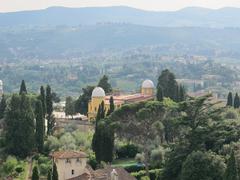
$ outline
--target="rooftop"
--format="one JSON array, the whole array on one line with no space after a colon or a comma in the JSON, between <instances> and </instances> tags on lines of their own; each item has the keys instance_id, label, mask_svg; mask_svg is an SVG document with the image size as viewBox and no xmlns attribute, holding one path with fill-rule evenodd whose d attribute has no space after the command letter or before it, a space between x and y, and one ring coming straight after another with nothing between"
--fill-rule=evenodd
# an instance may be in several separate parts
<instances>
[{"instance_id":1,"label":"rooftop","mask_svg":"<svg viewBox=\"0 0 240 180\"><path fill-rule=\"evenodd\" d=\"M57 151L53 153L50 155L56 159L60 159L75 158L85 158L87 157L86 153L79 151Z\"/></svg>"}]
</instances>

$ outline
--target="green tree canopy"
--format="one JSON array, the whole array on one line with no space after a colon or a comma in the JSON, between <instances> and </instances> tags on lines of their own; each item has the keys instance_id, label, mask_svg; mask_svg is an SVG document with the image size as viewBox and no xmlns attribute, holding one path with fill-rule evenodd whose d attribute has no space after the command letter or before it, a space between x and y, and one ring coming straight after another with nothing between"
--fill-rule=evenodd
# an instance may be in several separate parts
<instances>
[{"instance_id":1,"label":"green tree canopy","mask_svg":"<svg viewBox=\"0 0 240 180\"><path fill-rule=\"evenodd\" d=\"M3 94L1 99L0 106L0 118L1 120L4 116L5 111L7 106L6 99L4 95Z\"/></svg>"},{"instance_id":2,"label":"green tree canopy","mask_svg":"<svg viewBox=\"0 0 240 180\"><path fill-rule=\"evenodd\" d=\"M8 110L6 114L6 120L5 118L6 126L5 130L6 132L6 148L8 152L8 153L13 154L19 157L26 157L32 150L34 146L35 142L34 129L35 129L34 122L34 113L33 113L29 97L27 97L24 92L22 95L18 95L14 94L11 99L10 104Z\"/></svg>"},{"instance_id":3,"label":"green tree canopy","mask_svg":"<svg viewBox=\"0 0 240 180\"><path fill-rule=\"evenodd\" d=\"M110 83L107 81L109 80L107 75L104 75L99 81L98 86L103 88L106 94L107 93L111 93L112 92L112 88Z\"/></svg>"},{"instance_id":4,"label":"green tree canopy","mask_svg":"<svg viewBox=\"0 0 240 180\"><path fill-rule=\"evenodd\" d=\"M45 120L43 116L42 104L40 100L39 99L36 103L35 111L36 123L36 144L39 152L43 152L44 139L45 131L45 124L44 120Z\"/></svg>"},{"instance_id":5,"label":"green tree canopy","mask_svg":"<svg viewBox=\"0 0 240 180\"><path fill-rule=\"evenodd\" d=\"M82 89L82 93L83 92L76 101L75 104L75 111L85 115L87 115L88 111L88 103L91 99L92 92L94 88L94 86L87 86L87 87Z\"/></svg>"},{"instance_id":6,"label":"green tree canopy","mask_svg":"<svg viewBox=\"0 0 240 180\"><path fill-rule=\"evenodd\" d=\"M73 116L75 113L75 107L74 102L72 98L72 96L71 98L70 96L66 98L65 113L67 115L69 115L73 117Z\"/></svg>"},{"instance_id":7,"label":"green tree canopy","mask_svg":"<svg viewBox=\"0 0 240 180\"><path fill-rule=\"evenodd\" d=\"M240 100L238 94L239 93L236 93L234 99L234 108L239 108L240 106Z\"/></svg>"},{"instance_id":8,"label":"green tree canopy","mask_svg":"<svg viewBox=\"0 0 240 180\"><path fill-rule=\"evenodd\" d=\"M26 81L22 80L20 88L19 94L23 94L23 93L27 94L27 89L25 83L25 82Z\"/></svg>"},{"instance_id":9,"label":"green tree canopy","mask_svg":"<svg viewBox=\"0 0 240 180\"><path fill-rule=\"evenodd\" d=\"M181 180L223 180L223 175L225 170L225 166L224 161L221 157L213 153L197 151L193 151L190 155L189 154L186 160L184 161L181 173Z\"/></svg>"},{"instance_id":10,"label":"green tree canopy","mask_svg":"<svg viewBox=\"0 0 240 180\"><path fill-rule=\"evenodd\" d=\"M32 178L30 179L35 180L39 180L39 174L37 166L34 166L32 174Z\"/></svg>"},{"instance_id":11,"label":"green tree canopy","mask_svg":"<svg viewBox=\"0 0 240 180\"><path fill-rule=\"evenodd\" d=\"M232 92L229 92L228 95L227 100L227 104L225 105L229 106L233 106L233 99Z\"/></svg>"}]
</instances>

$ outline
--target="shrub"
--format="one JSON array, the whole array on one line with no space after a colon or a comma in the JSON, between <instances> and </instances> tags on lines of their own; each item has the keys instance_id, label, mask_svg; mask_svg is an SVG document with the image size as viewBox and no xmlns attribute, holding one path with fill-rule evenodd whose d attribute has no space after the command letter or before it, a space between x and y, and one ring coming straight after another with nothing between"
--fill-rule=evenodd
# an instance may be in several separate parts
<instances>
[{"instance_id":1,"label":"shrub","mask_svg":"<svg viewBox=\"0 0 240 180\"><path fill-rule=\"evenodd\" d=\"M238 115L236 111L234 109L230 109L226 112L225 117L227 119L238 119Z\"/></svg>"},{"instance_id":2,"label":"shrub","mask_svg":"<svg viewBox=\"0 0 240 180\"><path fill-rule=\"evenodd\" d=\"M161 170L159 169L154 169L149 171L150 177L151 180L160 180L161 174ZM146 171L144 170L140 170L142 171L136 172L130 174L136 178L136 179L141 180L147 177L148 178L146 175Z\"/></svg>"},{"instance_id":3,"label":"shrub","mask_svg":"<svg viewBox=\"0 0 240 180\"><path fill-rule=\"evenodd\" d=\"M133 144L129 144L122 146L116 150L116 154L118 158L134 158L138 152L139 152L138 147Z\"/></svg>"},{"instance_id":4,"label":"shrub","mask_svg":"<svg viewBox=\"0 0 240 180\"><path fill-rule=\"evenodd\" d=\"M137 153L135 157L135 160L139 163L143 163L144 159L144 155L140 153Z\"/></svg>"},{"instance_id":5,"label":"shrub","mask_svg":"<svg viewBox=\"0 0 240 180\"><path fill-rule=\"evenodd\" d=\"M23 172L24 171L24 167L23 167L20 165L18 165L15 169L15 171L19 174Z\"/></svg>"},{"instance_id":6,"label":"shrub","mask_svg":"<svg viewBox=\"0 0 240 180\"><path fill-rule=\"evenodd\" d=\"M146 169L145 168L145 166L141 165L132 165L124 167L125 170L130 173L134 172L138 172L138 171Z\"/></svg>"},{"instance_id":7,"label":"shrub","mask_svg":"<svg viewBox=\"0 0 240 180\"><path fill-rule=\"evenodd\" d=\"M51 168L52 167L46 164L40 164L39 167L40 174L45 176L49 173L48 172Z\"/></svg>"},{"instance_id":8,"label":"shrub","mask_svg":"<svg viewBox=\"0 0 240 180\"><path fill-rule=\"evenodd\" d=\"M151 164L151 166L153 166L155 168L160 168L162 163L164 159L164 153L165 153L163 148L161 147L159 147L159 148L152 151L151 154L150 160Z\"/></svg>"},{"instance_id":9,"label":"shrub","mask_svg":"<svg viewBox=\"0 0 240 180\"><path fill-rule=\"evenodd\" d=\"M8 175L13 173L18 163L18 162L16 158L12 156L8 156L6 160L7 161L3 163L3 169L4 173Z\"/></svg>"}]
</instances>

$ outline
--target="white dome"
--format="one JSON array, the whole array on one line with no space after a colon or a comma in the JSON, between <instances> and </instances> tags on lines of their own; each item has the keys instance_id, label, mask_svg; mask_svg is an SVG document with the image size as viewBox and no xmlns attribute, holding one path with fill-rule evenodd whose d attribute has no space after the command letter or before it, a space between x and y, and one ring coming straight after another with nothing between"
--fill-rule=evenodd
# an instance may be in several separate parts
<instances>
[{"instance_id":1,"label":"white dome","mask_svg":"<svg viewBox=\"0 0 240 180\"><path fill-rule=\"evenodd\" d=\"M92 97L105 97L105 90L104 92L103 88L99 87L95 87L93 91L92 92Z\"/></svg>"},{"instance_id":2,"label":"white dome","mask_svg":"<svg viewBox=\"0 0 240 180\"><path fill-rule=\"evenodd\" d=\"M149 80L145 80L142 84L142 88L154 88L154 84L151 80L147 79Z\"/></svg>"}]
</instances>

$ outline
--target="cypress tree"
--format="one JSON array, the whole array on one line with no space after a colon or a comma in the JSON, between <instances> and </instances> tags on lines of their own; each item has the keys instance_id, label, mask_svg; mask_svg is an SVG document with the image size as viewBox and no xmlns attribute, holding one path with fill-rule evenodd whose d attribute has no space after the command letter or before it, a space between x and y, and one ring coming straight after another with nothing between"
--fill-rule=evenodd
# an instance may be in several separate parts
<instances>
[{"instance_id":1,"label":"cypress tree","mask_svg":"<svg viewBox=\"0 0 240 180\"><path fill-rule=\"evenodd\" d=\"M54 126L54 118L52 114L53 110L53 105L51 92L51 88L48 84L47 86L46 91L46 109L48 125L47 129L47 133L48 135L52 134Z\"/></svg>"},{"instance_id":2,"label":"cypress tree","mask_svg":"<svg viewBox=\"0 0 240 180\"><path fill-rule=\"evenodd\" d=\"M104 75L100 80L98 84L98 86L103 88L105 92L105 93L109 93L112 92L112 88L110 83L108 81L108 76Z\"/></svg>"},{"instance_id":3,"label":"cypress tree","mask_svg":"<svg viewBox=\"0 0 240 180\"><path fill-rule=\"evenodd\" d=\"M179 99L178 97L179 101L179 102L184 101L186 98L186 94L185 87L182 85L180 85L179 88Z\"/></svg>"},{"instance_id":4,"label":"cypress tree","mask_svg":"<svg viewBox=\"0 0 240 180\"><path fill-rule=\"evenodd\" d=\"M178 101L177 93L178 91L178 86L177 82L175 78L175 75L172 73L167 69L165 71L164 69L158 79L157 90L157 99L161 101L161 96L166 97L168 97L175 101Z\"/></svg>"},{"instance_id":5,"label":"cypress tree","mask_svg":"<svg viewBox=\"0 0 240 180\"><path fill-rule=\"evenodd\" d=\"M26 87L25 82L26 81L22 80L20 88L19 94L23 94L23 93L27 94L27 90Z\"/></svg>"},{"instance_id":6,"label":"cypress tree","mask_svg":"<svg viewBox=\"0 0 240 180\"><path fill-rule=\"evenodd\" d=\"M44 118L46 114L46 101L45 90L43 86L41 86L40 89L40 99L42 104L43 116Z\"/></svg>"},{"instance_id":7,"label":"cypress tree","mask_svg":"<svg viewBox=\"0 0 240 180\"><path fill-rule=\"evenodd\" d=\"M238 94L237 92L234 98L234 108L239 108L240 104L240 100Z\"/></svg>"},{"instance_id":8,"label":"cypress tree","mask_svg":"<svg viewBox=\"0 0 240 180\"><path fill-rule=\"evenodd\" d=\"M111 96L109 101L110 105L110 107L108 111L107 115L110 115L113 111L114 113L114 109L115 109L113 96Z\"/></svg>"},{"instance_id":9,"label":"cypress tree","mask_svg":"<svg viewBox=\"0 0 240 180\"><path fill-rule=\"evenodd\" d=\"M32 178L30 179L35 180L39 180L39 174L37 166L36 165L33 169Z\"/></svg>"},{"instance_id":10,"label":"cypress tree","mask_svg":"<svg viewBox=\"0 0 240 180\"><path fill-rule=\"evenodd\" d=\"M47 180L52 180L52 171L50 170L48 170Z\"/></svg>"},{"instance_id":11,"label":"cypress tree","mask_svg":"<svg viewBox=\"0 0 240 180\"><path fill-rule=\"evenodd\" d=\"M163 91L161 87L158 87L157 89L157 93L156 97L157 95L157 100L159 101L163 101Z\"/></svg>"},{"instance_id":12,"label":"cypress tree","mask_svg":"<svg viewBox=\"0 0 240 180\"><path fill-rule=\"evenodd\" d=\"M21 95L13 95L10 102L8 112L7 110L5 122L6 122L6 148L8 152L9 153L23 158L29 155L33 148L35 143L34 132L35 127L34 124L34 114L31 107L30 99L24 93Z\"/></svg>"},{"instance_id":13,"label":"cypress tree","mask_svg":"<svg viewBox=\"0 0 240 180\"><path fill-rule=\"evenodd\" d=\"M227 106L233 106L233 99L232 92L230 92L228 93L227 102Z\"/></svg>"},{"instance_id":14,"label":"cypress tree","mask_svg":"<svg viewBox=\"0 0 240 180\"><path fill-rule=\"evenodd\" d=\"M36 102L35 116L36 118L36 143L38 150L38 152L42 152L43 150L44 141L45 127L43 113L42 108L42 104L40 100Z\"/></svg>"},{"instance_id":15,"label":"cypress tree","mask_svg":"<svg viewBox=\"0 0 240 180\"><path fill-rule=\"evenodd\" d=\"M3 94L1 99L0 106L0 118L1 120L4 116L5 110L7 106L6 101L6 99L4 95Z\"/></svg>"},{"instance_id":16,"label":"cypress tree","mask_svg":"<svg viewBox=\"0 0 240 180\"><path fill-rule=\"evenodd\" d=\"M57 167L55 163L54 162L52 176L52 180L58 180L58 176Z\"/></svg>"},{"instance_id":17,"label":"cypress tree","mask_svg":"<svg viewBox=\"0 0 240 180\"><path fill-rule=\"evenodd\" d=\"M238 173L237 168L236 161L234 153L234 151L232 151L230 157L227 162L227 168L225 172L224 179L225 180L238 180Z\"/></svg>"}]
</instances>

